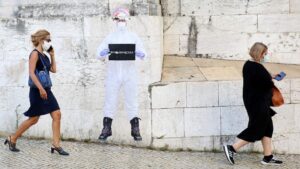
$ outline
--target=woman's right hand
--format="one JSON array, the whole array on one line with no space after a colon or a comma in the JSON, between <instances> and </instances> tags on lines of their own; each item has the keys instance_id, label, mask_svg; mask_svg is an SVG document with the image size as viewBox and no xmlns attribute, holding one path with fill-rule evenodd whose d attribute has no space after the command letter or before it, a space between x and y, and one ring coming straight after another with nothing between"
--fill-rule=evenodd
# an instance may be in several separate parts
<instances>
[{"instance_id":1,"label":"woman's right hand","mask_svg":"<svg viewBox=\"0 0 300 169\"><path fill-rule=\"evenodd\" d=\"M40 95L43 100L47 100L47 93L44 88L40 89L39 88Z\"/></svg>"}]
</instances>

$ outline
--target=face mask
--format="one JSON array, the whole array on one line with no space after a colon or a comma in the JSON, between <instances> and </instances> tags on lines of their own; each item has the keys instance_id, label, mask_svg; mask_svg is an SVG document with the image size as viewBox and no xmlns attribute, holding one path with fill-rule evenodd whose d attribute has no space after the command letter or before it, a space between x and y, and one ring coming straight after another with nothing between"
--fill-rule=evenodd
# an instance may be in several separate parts
<instances>
[{"instance_id":1,"label":"face mask","mask_svg":"<svg viewBox=\"0 0 300 169\"><path fill-rule=\"evenodd\" d=\"M44 41L44 45L43 43L42 47L44 51L48 51L48 50L51 46L52 45L51 42Z\"/></svg>"},{"instance_id":2,"label":"face mask","mask_svg":"<svg viewBox=\"0 0 300 169\"><path fill-rule=\"evenodd\" d=\"M267 54L266 54L263 59L262 58L260 62L263 63L270 61L270 56Z\"/></svg>"},{"instance_id":3,"label":"face mask","mask_svg":"<svg viewBox=\"0 0 300 169\"><path fill-rule=\"evenodd\" d=\"M126 22L117 22L117 28L120 29L125 29L126 27Z\"/></svg>"}]
</instances>

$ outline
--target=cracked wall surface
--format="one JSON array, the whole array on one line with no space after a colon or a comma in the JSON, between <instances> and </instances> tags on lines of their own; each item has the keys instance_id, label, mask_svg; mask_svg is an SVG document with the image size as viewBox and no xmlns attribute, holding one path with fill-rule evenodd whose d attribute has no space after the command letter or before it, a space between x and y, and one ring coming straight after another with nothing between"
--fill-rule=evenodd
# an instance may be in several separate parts
<instances>
[{"instance_id":1,"label":"cracked wall surface","mask_svg":"<svg viewBox=\"0 0 300 169\"><path fill-rule=\"evenodd\" d=\"M62 110L62 137L80 140L92 140L97 138L102 127L102 111L104 99L104 82L106 64L95 59L95 52L98 45L112 29L114 25L110 17L111 11L118 6L125 6L129 8L132 16L129 22L129 28L137 33L142 39L149 57L144 61L138 61L139 79L139 109L142 120L141 125L143 139L142 146L154 145L158 147L168 145L173 148L181 148L206 150L205 148L214 149L219 146L220 140L232 140L234 133L230 133L229 126L223 126L229 136L224 135L220 137L204 131L205 136L201 137L202 132L201 125L189 132L182 117L193 120L191 124L198 124L203 117L196 112L203 112L205 118L207 113L212 117L223 112L244 111L242 104L234 105L229 104L225 108L221 105L220 110L204 105L188 106L184 106L186 102L176 99L183 97L187 100L187 85L199 91L207 83L200 84L180 83L168 85L157 84L161 78L163 59L163 55L240 60L248 59L248 50L255 41L262 41L268 45L272 54L272 62L295 64L300 64L300 4L298 0L203 0L199 1L191 0L70 0L63 1L59 0L46 1L38 0L0 0L0 131L12 132L25 118L22 114L29 106L27 81L28 77L28 57L32 47L30 40L30 34L41 28L47 28L52 34L53 44L57 54L58 73L52 75L54 85L53 90ZM113 129L114 137L110 140L115 143L134 144L130 135L130 125L122 102L119 103L118 116L113 123ZM25 135L51 138L51 118L47 116L42 116L39 123L28 131ZM290 95L298 104L299 92L298 80L289 82L291 86ZM299 107L293 105L280 111L289 111L291 118ZM160 87L167 91L167 95L159 95L159 99L153 99L155 93L161 94ZM215 92L216 83L207 82L209 88ZM197 139L181 138L185 134L192 137L198 135ZM190 91L189 97L197 97L196 92ZM298 137L295 133L290 133L292 139ZM281 143L283 139L278 139L277 144ZM204 99L204 103L212 100ZM155 87L149 87L153 82ZM159 139L164 135L165 139ZM292 152L287 148L286 152Z\"/></svg>"},{"instance_id":2,"label":"cracked wall surface","mask_svg":"<svg viewBox=\"0 0 300 169\"><path fill-rule=\"evenodd\" d=\"M263 42L269 46L269 51L272 52L271 62L294 64L300 64L300 46L299 42L300 32L300 4L298 0L202 0L198 1L188 0L166 0L162 2L162 11L164 18L164 51L165 55L171 55L188 56L204 58L213 58L235 60L245 60L249 58L248 51L252 44L258 41ZM195 44L191 42L190 35L194 32L198 32L196 39L196 54L190 54L190 50L195 48ZM197 31L190 29L191 24L195 24Z\"/></svg>"},{"instance_id":3,"label":"cracked wall surface","mask_svg":"<svg viewBox=\"0 0 300 169\"><path fill-rule=\"evenodd\" d=\"M151 140L150 101L148 90L148 85L160 80L163 56L162 44L163 40L161 11L159 1L133 0L94 0L88 1L80 0L54 1L28 0L14 0L8 1L0 0L0 117L0 130L9 133L15 131L16 127L26 118L23 114L29 107L28 69L28 58L33 47L30 40L30 35L38 29L45 28L51 32L53 45L55 49L58 73L51 75L54 86L53 91L60 105L62 113L62 137L80 140L92 140L97 138L102 127L102 112L105 88L104 83L106 63L95 59L96 49L105 36L114 29L115 25L110 16L111 11L118 6L124 6L129 8L132 15L128 24L129 29L137 33L141 38L149 57L144 61L137 61L139 76L139 113L143 121L141 125L144 140L140 145L149 145ZM114 137L111 141L115 143L131 144L130 125L127 115L123 108L123 101L119 103L118 116L114 121ZM52 134L51 129L51 117L47 115L41 117L39 123L31 128L25 135L30 136L51 138ZM123 99L123 93L119 96Z\"/></svg>"}]
</instances>

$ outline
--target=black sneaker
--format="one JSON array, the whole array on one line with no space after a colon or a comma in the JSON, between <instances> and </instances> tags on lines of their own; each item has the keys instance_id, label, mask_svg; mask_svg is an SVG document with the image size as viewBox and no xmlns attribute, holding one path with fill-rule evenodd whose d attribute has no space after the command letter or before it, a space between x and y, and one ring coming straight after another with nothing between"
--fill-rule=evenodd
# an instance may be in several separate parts
<instances>
[{"instance_id":1,"label":"black sneaker","mask_svg":"<svg viewBox=\"0 0 300 169\"><path fill-rule=\"evenodd\" d=\"M223 149L227 158L227 159L230 163L231 164L233 165L235 163L234 160L234 156L235 152L231 145L223 145Z\"/></svg>"},{"instance_id":2,"label":"black sneaker","mask_svg":"<svg viewBox=\"0 0 300 169\"><path fill-rule=\"evenodd\" d=\"M280 165L284 162L281 161L276 159L277 158L272 157L272 159L268 160L264 158L262 159L261 164L266 165Z\"/></svg>"}]
</instances>

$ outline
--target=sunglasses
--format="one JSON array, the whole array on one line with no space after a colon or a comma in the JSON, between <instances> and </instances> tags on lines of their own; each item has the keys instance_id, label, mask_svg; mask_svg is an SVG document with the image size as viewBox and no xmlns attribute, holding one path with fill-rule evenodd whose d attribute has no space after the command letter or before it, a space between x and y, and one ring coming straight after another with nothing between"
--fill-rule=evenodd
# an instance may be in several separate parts
<instances>
[{"instance_id":1,"label":"sunglasses","mask_svg":"<svg viewBox=\"0 0 300 169\"><path fill-rule=\"evenodd\" d=\"M50 42L51 42L51 39L45 39L45 41Z\"/></svg>"},{"instance_id":2,"label":"sunglasses","mask_svg":"<svg viewBox=\"0 0 300 169\"><path fill-rule=\"evenodd\" d=\"M125 19L113 18L114 21L122 22L126 22L126 20Z\"/></svg>"}]
</instances>

